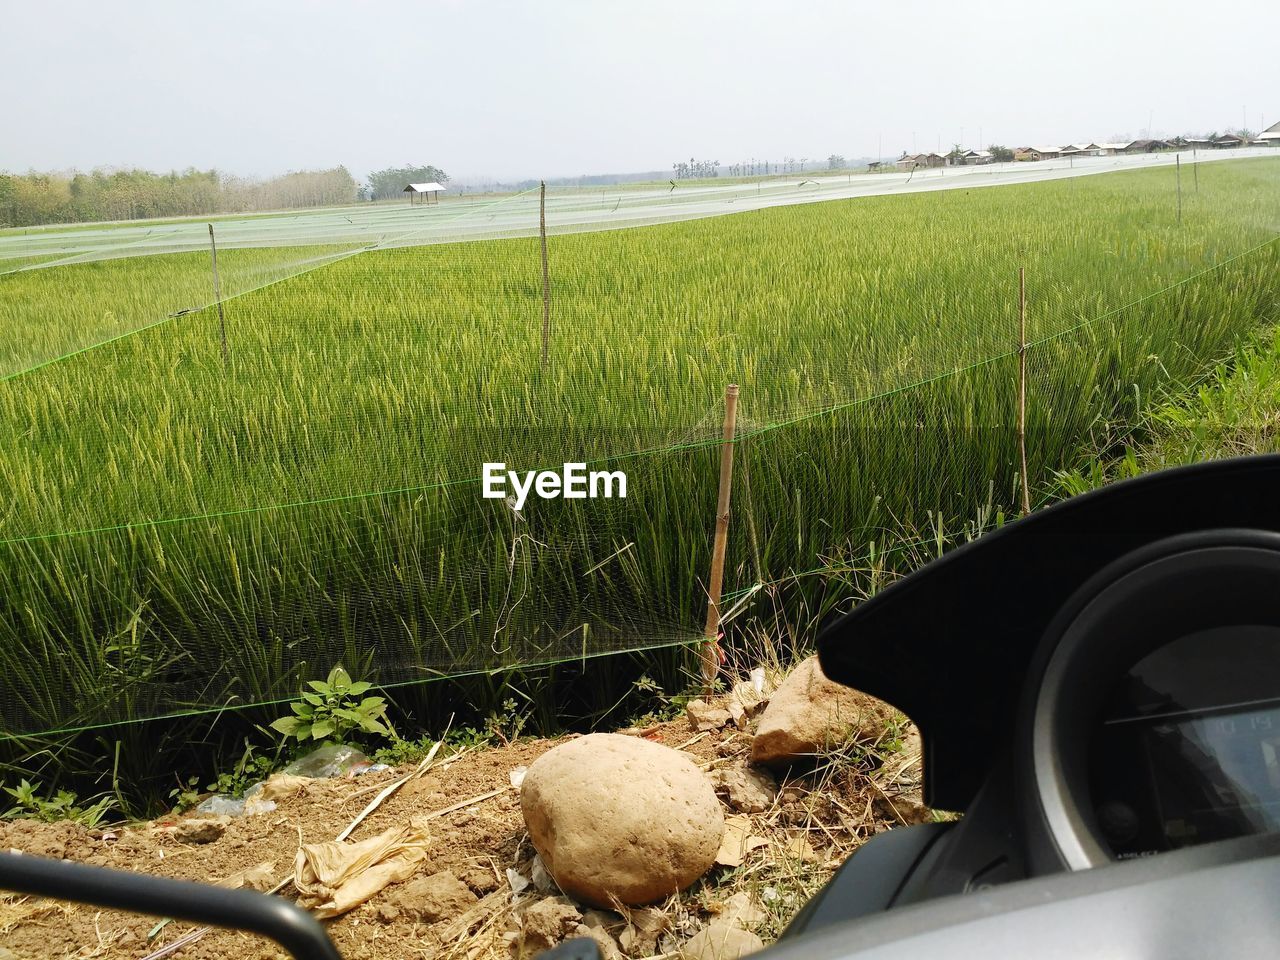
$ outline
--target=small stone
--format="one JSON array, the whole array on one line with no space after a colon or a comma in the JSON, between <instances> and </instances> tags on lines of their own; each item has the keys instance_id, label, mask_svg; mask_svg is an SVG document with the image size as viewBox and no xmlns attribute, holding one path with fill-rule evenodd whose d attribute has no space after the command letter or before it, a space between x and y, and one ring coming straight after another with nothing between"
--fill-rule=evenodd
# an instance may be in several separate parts
<instances>
[{"instance_id":1,"label":"small stone","mask_svg":"<svg viewBox=\"0 0 1280 960\"><path fill-rule=\"evenodd\" d=\"M749 767L743 766L722 768L712 773L712 781L718 795L722 796L730 807L743 813L762 813L771 808L778 793L778 785L773 776L766 771Z\"/></svg>"},{"instance_id":2,"label":"small stone","mask_svg":"<svg viewBox=\"0 0 1280 960\"><path fill-rule=\"evenodd\" d=\"M473 866L464 871L459 878L473 893L482 896L493 892L499 888L499 881L493 870L480 866Z\"/></svg>"},{"instance_id":3,"label":"small stone","mask_svg":"<svg viewBox=\"0 0 1280 960\"><path fill-rule=\"evenodd\" d=\"M173 837L180 843L197 845L211 843L216 841L223 836L230 821L226 816L216 818L197 818L181 820L174 828Z\"/></svg>"},{"instance_id":4,"label":"small stone","mask_svg":"<svg viewBox=\"0 0 1280 960\"><path fill-rule=\"evenodd\" d=\"M612 935L617 930L624 926L625 921L615 914L595 909L584 911L582 921L586 926L606 931Z\"/></svg>"},{"instance_id":5,"label":"small stone","mask_svg":"<svg viewBox=\"0 0 1280 960\"><path fill-rule=\"evenodd\" d=\"M396 890L389 899L389 907L403 915L425 923L433 923L454 918L479 901L477 896L453 874L448 872L441 872L414 880Z\"/></svg>"},{"instance_id":6,"label":"small stone","mask_svg":"<svg viewBox=\"0 0 1280 960\"><path fill-rule=\"evenodd\" d=\"M578 909L568 899L561 897L543 899L524 910L522 921L522 942L526 952L550 949L566 937L574 933L581 924L582 916Z\"/></svg>"},{"instance_id":7,"label":"small stone","mask_svg":"<svg viewBox=\"0 0 1280 960\"><path fill-rule=\"evenodd\" d=\"M895 824L912 825L927 823L932 819L932 813L920 800L906 795L886 796L877 796L873 801L873 811L882 818Z\"/></svg>"},{"instance_id":8,"label":"small stone","mask_svg":"<svg viewBox=\"0 0 1280 960\"><path fill-rule=\"evenodd\" d=\"M788 786L779 793L779 802L783 805L791 805L801 803L806 796L806 792L803 788L795 786Z\"/></svg>"},{"instance_id":9,"label":"small stone","mask_svg":"<svg viewBox=\"0 0 1280 960\"><path fill-rule=\"evenodd\" d=\"M682 946L681 955L686 960L734 960L763 949L763 943L758 936L736 925L715 920L696 934Z\"/></svg>"},{"instance_id":10,"label":"small stone","mask_svg":"<svg viewBox=\"0 0 1280 960\"><path fill-rule=\"evenodd\" d=\"M596 941L599 946L603 960L622 960L623 955L618 944L607 931L599 927L593 927L584 923L578 925L572 935L579 937L587 937Z\"/></svg>"},{"instance_id":11,"label":"small stone","mask_svg":"<svg viewBox=\"0 0 1280 960\"><path fill-rule=\"evenodd\" d=\"M376 914L378 918L385 923L391 923L400 919L401 912L398 906L391 902L387 901L377 905L376 910Z\"/></svg>"},{"instance_id":12,"label":"small stone","mask_svg":"<svg viewBox=\"0 0 1280 960\"><path fill-rule=\"evenodd\" d=\"M667 929L670 923L670 916L659 909L645 908L629 911L627 927L619 936L620 945L627 955L633 957L648 957L655 952L659 938Z\"/></svg>"},{"instance_id":13,"label":"small stone","mask_svg":"<svg viewBox=\"0 0 1280 960\"><path fill-rule=\"evenodd\" d=\"M728 711L734 726L741 730L747 729L748 715L746 710L742 703L735 699L731 699L728 705Z\"/></svg>"},{"instance_id":14,"label":"small stone","mask_svg":"<svg viewBox=\"0 0 1280 960\"><path fill-rule=\"evenodd\" d=\"M686 716L692 729L696 732L701 732L717 730L728 724L731 718L729 711L715 707L700 699L696 699L689 702L686 707Z\"/></svg>"}]
</instances>

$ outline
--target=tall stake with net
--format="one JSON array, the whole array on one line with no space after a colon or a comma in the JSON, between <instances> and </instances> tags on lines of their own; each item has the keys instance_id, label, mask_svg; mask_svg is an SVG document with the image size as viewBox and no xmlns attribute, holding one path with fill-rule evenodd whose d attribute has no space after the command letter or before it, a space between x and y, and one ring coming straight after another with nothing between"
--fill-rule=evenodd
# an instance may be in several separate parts
<instances>
[{"instance_id":1,"label":"tall stake with net","mask_svg":"<svg viewBox=\"0 0 1280 960\"><path fill-rule=\"evenodd\" d=\"M708 586L708 607L701 653L701 672L704 685L708 693L712 690L719 667L720 654L718 640L722 615L720 607L728 530L738 389L737 384L728 384L725 396L725 414L722 438L719 488L711 568Z\"/></svg>"}]
</instances>

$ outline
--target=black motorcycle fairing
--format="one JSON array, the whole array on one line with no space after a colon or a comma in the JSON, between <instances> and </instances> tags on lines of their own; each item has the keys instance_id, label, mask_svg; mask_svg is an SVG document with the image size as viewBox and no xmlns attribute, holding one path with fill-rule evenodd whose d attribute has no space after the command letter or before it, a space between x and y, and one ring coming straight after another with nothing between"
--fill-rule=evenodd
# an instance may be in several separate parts
<instances>
[{"instance_id":1,"label":"black motorcycle fairing","mask_svg":"<svg viewBox=\"0 0 1280 960\"><path fill-rule=\"evenodd\" d=\"M1140 477L1064 501L959 548L878 594L823 631L818 641L820 661L826 676L891 703L915 721L923 737L924 801L936 809L965 810L991 772L991 746L1011 739L1032 657L1050 621L1076 590L1099 570L1120 557L1158 540L1207 529L1240 528L1280 531L1280 454L1210 462Z\"/></svg>"},{"instance_id":2,"label":"black motorcycle fairing","mask_svg":"<svg viewBox=\"0 0 1280 960\"><path fill-rule=\"evenodd\" d=\"M866 916L857 922L817 927L801 935L787 937L757 956L771 960L899 960L906 958L946 958L950 960L1022 960L1030 955L1042 960L1161 957L1170 960L1217 957L1258 960L1275 957L1280 942L1280 913L1274 909L1275 893L1280 887L1280 834L1231 840L1079 872L1070 872L975 890L963 897L947 897Z\"/></svg>"}]
</instances>

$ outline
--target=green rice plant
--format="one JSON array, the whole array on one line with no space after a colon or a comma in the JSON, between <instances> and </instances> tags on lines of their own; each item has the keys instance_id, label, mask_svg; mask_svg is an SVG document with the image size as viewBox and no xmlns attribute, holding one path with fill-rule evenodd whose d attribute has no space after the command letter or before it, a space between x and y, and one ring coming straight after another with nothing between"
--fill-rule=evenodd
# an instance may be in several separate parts
<instances>
[{"instance_id":1,"label":"green rice plant","mask_svg":"<svg viewBox=\"0 0 1280 960\"><path fill-rule=\"evenodd\" d=\"M838 609L842 598L809 576L903 530L949 530L980 512L1017 514L1017 268L1028 273L1029 477L1039 499L1084 442L1134 420L1162 386L1197 376L1278 311L1280 164L1271 158L1212 164L1177 220L1171 171L1148 170L1042 184L821 203L633 230L553 237L551 363L540 365L541 283L537 240L515 239L365 252L224 303L231 354L223 364L217 311L201 308L148 327L155 298L133 301L112 291L199 287L202 268L195 253L80 264L0 276L0 323L22 333L13 365L118 328L143 330L0 382L0 730L0 763L46 775L115 776L129 783L163 784L186 758L237 749L246 730L277 716L305 679L339 661L378 686L404 717L448 717L443 676L485 702L471 722L482 722L538 664L560 664L528 694L542 715L607 712L645 668L676 689L680 653L701 631L716 491L720 400L729 381L742 387L727 597L763 596L764 584L811 591L813 609ZM626 500L533 500L520 511L480 496L480 465L501 460L522 471L582 461L628 471ZM605 683L582 680L599 655L654 650ZM300 250L271 262L302 262L314 251Z\"/></svg>"}]
</instances>

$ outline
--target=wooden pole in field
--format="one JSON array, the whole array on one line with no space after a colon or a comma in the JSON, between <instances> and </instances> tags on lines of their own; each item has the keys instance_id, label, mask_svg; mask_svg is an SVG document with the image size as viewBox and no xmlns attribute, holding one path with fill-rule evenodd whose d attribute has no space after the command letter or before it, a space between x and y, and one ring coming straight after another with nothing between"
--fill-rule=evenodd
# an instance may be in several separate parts
<instances>
[{"instance_id":1,"label":"wooden pole in field","mask_svg":"<svg viewBox=\"0 0 1280 960\"><path fill-rule=\"evenodd\" d=\"M1180 153L1175 156L1175 160L1177 195L1177 218L1180 225L1182 221L1182 201L1180 171Z\"/></svg>"},{"instance_id":2,"label":"wooden pole in field","mask_svg":"<svg viewBox=\"0 0 1280 960\"><path fill-rule=\"evenodd\" d=\"M728 384L725 395L725 412L722 436L719 488L711 569L708 587L708 606L701 655L701 673L705 688L710 694L719 668L719 653L718 640L721 621L720 607L728 530L736 422L736 406L739 388L737 384Z\"/></svg>"},{"instance_id":3,"label":"wooden pole in field","mask_svg":"<svg viewBox=\"0 0 1280 960\"><path fill-rule=\"evenodd\" d=\"M224 310L220 290L220 282L217 261L216 243L213 224L208 224L211 248L212 274L215 299L217 306L220 328L221 347L224 366L228 363L228 349Z\"/></svg>"},{"instance_id":4,"label":"wooden pole in field","mask_svg":"<svg viewBox=\"0 0 1280 960\"><path fill-rule=\"evenodd\" d=\"M542 349L541 360L544 370L549 361L550 309L551 300L547 245L545 206L546 188L545 181L540 181L540 231L543 307L542 324Z\"/></svg>"},{"instance_id":5,"label":"wooden pole in field","mask_svg":"<svg viewBox=\"0 0 1280 960\"><path fill-rule=\"evenodd\" d=\"M1026 443L1026 416L1027 382L1026 356L1027 350L1025 267L1019 267L1019 345L1018 349L1019 367L1018 430L1018 439L1020 451L1022 507L1024 516L1031 512L1028 473L1028 463Z\"/></svg>"}]
</instances>

